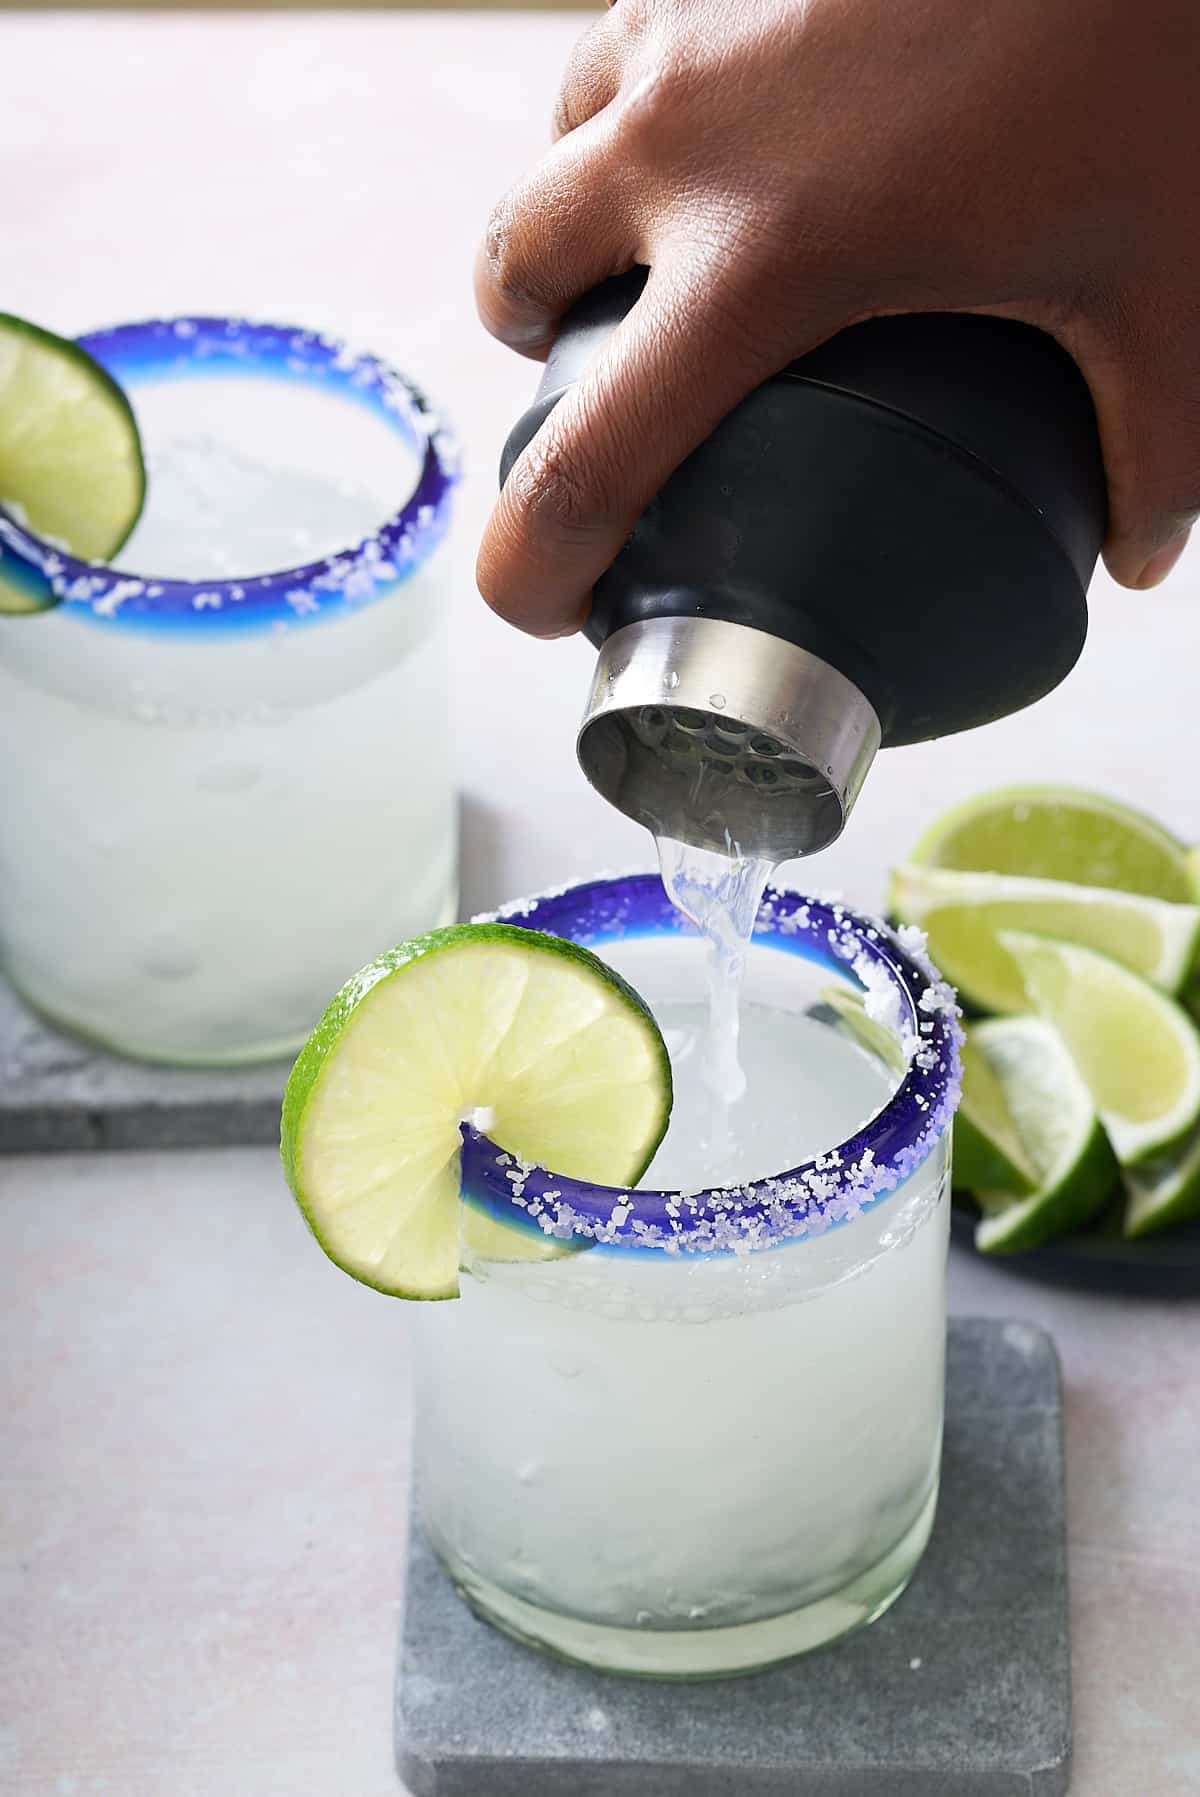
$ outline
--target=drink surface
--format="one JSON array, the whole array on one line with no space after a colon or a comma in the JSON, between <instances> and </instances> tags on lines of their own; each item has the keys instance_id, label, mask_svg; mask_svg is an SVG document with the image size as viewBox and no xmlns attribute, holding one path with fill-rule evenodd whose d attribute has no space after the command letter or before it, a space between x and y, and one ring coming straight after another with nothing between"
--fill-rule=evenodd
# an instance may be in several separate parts
<instances>
[{"instance_id":1,"label":"drink surface","mask_svg":"<svg viewBox=\"0 0 1200 1797\"><path fill-rule=\"evenodd\" d=\"M119 568L140 574L187 580L248 578L308 563L357 546L401 506L416 484L417 456L379 416L341 395L281 381L216 376L198 380L158 380L138 385L134 398L147 459L148 485L143 516L117 558Z\"/></svg>"},{"instance_id":2,"label":"drink surface","mask_svg":"<svg viewBox=\"0 0 1200 1797\"><path fill-rule=\"evenodd\" d=\"M451 919L456 905L456 841L447 717L445 561L436 553L375 603L342 605L315 619L301 610L263 628L229 629L207 609L177 629L128 630L67 604L36 620L0 619L0 755L31 770L0 809L0 952L14 985L47 1016L123 1052L154 1060L218 1063L295 1051L348 971L402 939ZM143 523L118 559L127 569L152 556L155 575L222 579L352 548L410 496L416 467L412 450L382 419L350 399L252 373L130 383L151 461L151 497ZM181 458L156 479L157 457Z\"/></svg>"},{"instance_id":3,"label":"drink surface","mask_svg":"<svg viewBox=\"0 0 1200 1797\"><path fill-rule=\"evenodd\" d=\"M653 1006L671 1057L675 1091L669 1132L641 1183L644 1187L690 1189L768 1177L821 1155L849 1138L887 1103L895 1083L887 1071L868 1051L820 1017L742 999L738 1045L743 1092L719 1114L716 1131L708 1069L710 1014L704 1001L663 1000Z\"/></svg>"}]
</instances>

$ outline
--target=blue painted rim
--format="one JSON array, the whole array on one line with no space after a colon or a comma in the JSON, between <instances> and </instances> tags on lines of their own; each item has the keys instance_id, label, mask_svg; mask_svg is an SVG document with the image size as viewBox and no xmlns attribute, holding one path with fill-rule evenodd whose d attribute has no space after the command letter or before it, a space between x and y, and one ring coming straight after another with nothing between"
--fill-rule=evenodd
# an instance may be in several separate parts
<instances>
[{"instance_id":1,"label":"blue painted rim","mask_svg":"<svg viewBox=\"0 0 1200 1797\"><path fill-rule=\"evenodd\" d=\"M511 1224L514 1208L545 1234L627 1248L687 1252L744 1252L792 1238L815 1235L856 1218L895 1190L925 1161L950 1123L960 1095L962 1030L954 994L927 960L920 931L893 932L884 922L793 892L768 886L755 929L755 941L822 963L841 978L884 985L897 996L899 1028L911 1052L909 1068L888 1104L853 1137L822 1157L775 1176L738 1186L687 1193L597 1186L524 1165L469 1125L463 1127L462 1188L464 1198ZM656 873L593 880L504 908L498 915L511 923L561 936L598 950L620 939L696 933L670 902Z\"/></svg>"},{"instance_id":2,"label":"blue painted rim","mask_svg":"<svg viewBox=\"0 0 1200 1797\"><path fill-rule=\"evenodd\" d=\"M368 538L335 555L252 579L192 582L137 575L73 558L0 512L0 563L37 607L59 606L103 626L146 631L223 631L309 623L382 600L428 560L448 530L460 458L452 436L418 386L376 356L351 350L337 338L295 327L219 317L179 317L119 325L82 336L78 341L119 383L135 386L139 378L186 379L236 375L302 383L345 394L383 419L422 458L419 477L407 501Z\"/></svg>"}]
</instances>

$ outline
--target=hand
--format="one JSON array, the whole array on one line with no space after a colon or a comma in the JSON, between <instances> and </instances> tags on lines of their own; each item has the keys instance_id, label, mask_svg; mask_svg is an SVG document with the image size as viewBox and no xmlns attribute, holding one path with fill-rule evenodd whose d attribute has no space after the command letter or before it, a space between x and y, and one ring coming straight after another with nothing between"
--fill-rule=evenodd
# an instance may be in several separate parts
<instances>
[{"instance_id":1,"label":"hand","mask_svg":"<svg viewBox=\"0 0 1200 1797\"><path fill-rule=\"evenodd\" d=\"M621 0L578 44L557 103L554 149L494 213L477 265L477 298L485 325L515 350L543 358L569 303L603 278L643 263L652 271L643 296L586 377L560 402L511 473L481 546L479 585L499 613L536 635L565 635L585 622L592 588L665 478L751 388L846 325L879 313L952 309L1000 313L1044 327L1078 360L1096 401L1109 487L1108 567L1123 585L1152 586L1179 555L1200 505L1200 129L1194 86L1200 62L1200 7L1190 0L678 0Z\"/></svg>"}]
</instances>

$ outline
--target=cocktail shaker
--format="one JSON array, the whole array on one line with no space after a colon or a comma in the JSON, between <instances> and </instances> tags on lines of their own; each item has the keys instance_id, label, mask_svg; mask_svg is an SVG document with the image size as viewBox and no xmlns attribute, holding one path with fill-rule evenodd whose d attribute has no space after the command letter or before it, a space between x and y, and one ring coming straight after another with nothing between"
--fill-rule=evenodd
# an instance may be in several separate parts
<instances>
[{"instance_id":1,"label":"cocktail shaker","mask_svg":"<svg viewBox=\"0 0 1200 1797\"><path fill-rule=\"evenodd\" d=\"M587 635L600 652L577 744L588 780L627 816L687 843L781 860L818 851L839 836L879 748L927 740L996 720L1046 695L1072 668L1086 639L1086 591L1106 529L1105 483L1092 398L1075 362L1045 333L1020 323L969 313L891 316L852 326L753 391L666 482L595 589ZM501 478L639 295L645 274L639 270L596 288L567 315L534 400L505 444Z\"/></svg>"}]
</instances>

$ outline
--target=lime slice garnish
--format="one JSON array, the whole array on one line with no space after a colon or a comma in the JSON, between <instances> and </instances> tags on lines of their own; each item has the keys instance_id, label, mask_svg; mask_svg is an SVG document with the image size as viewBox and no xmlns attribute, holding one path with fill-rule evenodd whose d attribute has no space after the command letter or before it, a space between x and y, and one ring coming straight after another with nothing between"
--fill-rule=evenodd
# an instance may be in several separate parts
<instances>
[{"instance_id":1,"label":"lime slice garnish","mask_svg":"<svg viewBox=\"0 0 1200 1797\"><path fill-rule=\"evenodd\" d=\"M983 1188L975 1192L985 1213L976 1229L976 1242L981 1251L995 1253L1028 1250L1084 1223L1101 1209L1117 1180L1117 1163L1087 1088L1053 1027L1038 1017L994 1019L975 1026L969 1034L970 1055L964 1062L964 1093L970 1084L977 1117L983 1117L1018 1165L1029 1169L1036 1181L1035 1189L1024 1198ZM962 1183L960 1123L955 1121L955 1185ZM997 1102L1002 1106L1003 1124L997 1128Z\"/></svg>"},{"instance_id":2,"label":"lime slice garnish","mask_svg":"<svg viewBox=\"0 0 1200 1797\"><path fill-rule=\"evenodd\" d=\"M1182 1007L1116 962L1087 948L1038 936L1005 932L1000 939L1020 967L1030 999L1040 1014L1054 1025L1089 1090L1121 1164L1129 1167L1173 1149L1200 1119L1200 1035Z\"/></svg>"},{"instance_id":3,"label":"lime slice garnish","mask_svg":"<svg viewBox=\"0 0 1200 1797\"><path fill-rule=\"evenodd\" d=\"M1126 1192L1123 1232L1126 1237L1140 1237L1200 1215L1200 1131L1195 1131L1175 1153L1139 1167L1126 1169L1123 1175Z\"/></svg>"},{"instance_id":4,"label":"lime slice garnish","mask_svg":"<svg viewBox=\"0 0 1200 1797\"><path fill-rule=\"evenodd\" d=\"M997 937L1005 929L1057 936L1107 954L1168 993L1179 993L1189 978L1200 942L1200 906L1174 903L1114 890L1018 876L947 870L911 864L894 870L890 906L902 921L919 925L928 935L930 953L948 980L978 1009L1012 1014L1027 1009L1023 976Z\"/></svg>"},{"instance_id":5,"label":"lime slice garnish","mask_svg":"<svg viewBox=\"0 0 1200 1797\"><path fill-rule=\"evenodd\" d=\"M950 810L924 834L909 859L923 866L1023 876L1118 890L1185 904L1194 898L1184 846L1148 816L1102 795L1067 787L1025 785L984 793Z\"/></svg>"},{"instance_id":6,"label":"lime slice garnish","mask_svg":"<svg viewBox=\"0 0 1200 1797\"><path fill-rule=\"evenodd\" d=\"M141 514L146 482L138 429L129 401L111 376L76 344L12 316L0 312L0 505L15 521L77 557L98 562L110 560L126 540ZM0 612L29 610L28 590L0 573Z\"/></svg>"},{"instance_id":7,"label":"lime slice garnish","mask_svg":"<svg viewBox=\"0 0 1200 1797\"><path fill-rule=\"evenodd\" d=\"M488 1137L513 1155L575 1179L629 1187L643 1175L665 1134L673 1096L668 1056L657 1025L641 998L594 954L571 943L517 925L451 925L384 954L354 977L335 998L295 1064L285 1092L281 1150L288 1182L319 1244L344 1271L386 1293L412 1298L447 1298L457 1295L461 1224L466 1224L472 1253L493 1258L535 1259L570 1251L570 1244L538 1235L515 1208L511 1227L459 1203L460 1124L483 1113Z\"/></svg>"}]
</instances>

